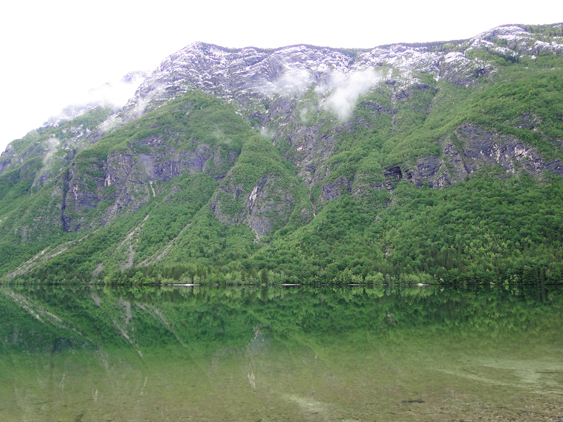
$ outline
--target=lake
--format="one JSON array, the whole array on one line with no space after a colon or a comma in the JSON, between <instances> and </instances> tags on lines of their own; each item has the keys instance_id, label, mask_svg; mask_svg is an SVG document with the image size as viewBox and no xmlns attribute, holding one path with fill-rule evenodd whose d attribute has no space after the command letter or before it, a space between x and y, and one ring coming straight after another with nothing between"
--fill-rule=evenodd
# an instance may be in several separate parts
<instances>
[{"instance_id":1,"label":"lake","mask_svg":"<svg viewBox=\"0 0 563 422\"><path fill-rule=\"evenodd\" d=\"M0 421L406 421L534 421L563 420L563 287L505 285L457 288L438 286L164 287L0 286Z\"/></svg>"}]
</instances>

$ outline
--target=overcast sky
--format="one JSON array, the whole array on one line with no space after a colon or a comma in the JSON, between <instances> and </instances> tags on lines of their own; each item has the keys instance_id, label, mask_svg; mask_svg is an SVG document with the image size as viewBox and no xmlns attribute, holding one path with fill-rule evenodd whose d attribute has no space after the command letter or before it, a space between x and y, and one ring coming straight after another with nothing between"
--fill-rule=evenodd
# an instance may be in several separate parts
<instances>
[{"instance_id":1,"label":"overcast sky","mask_svg":"<svg viewBox=\"0 0 563 422\"><path fill-rule=\"evenodd\" d=\"M130 71L153 69L168 55L195 41L202 41L228 47L274 47L302 43L325 46L369 48L383 44L403 42L421 42L469 38L498 25L513 23L543 24L563 21L563 2L538 0L533 2L482 0L459 2L436 0L411 0L387 2L347 0L338 2L295 0L272 2L254 0L230 1L171 1L145 2L126 0L67 1L63 0L4 1L0 7L0 42L1 52L0 75L3 86L1 100L0 150L4 150L7 143L21 137L69 104L84 101L89 90L118 79Z\"/></svg>"}]
</instances>

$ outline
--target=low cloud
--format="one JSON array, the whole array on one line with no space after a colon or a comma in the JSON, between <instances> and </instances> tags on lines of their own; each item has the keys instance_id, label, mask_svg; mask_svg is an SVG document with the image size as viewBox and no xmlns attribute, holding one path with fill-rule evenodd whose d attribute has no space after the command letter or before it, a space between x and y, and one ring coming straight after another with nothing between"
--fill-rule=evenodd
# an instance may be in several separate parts
<instances>
[{"instance_id":1,"label":"low cloud","mask_svg":"<svg viewBox=\"0 0 563 422\"><path fill-rule=\"evenodd\" d=\"M91 89L85 93L76 95L69 103L70 105L64 108L59 114L48 119L45 125L56 126L62 121L73 119L99 106L108 107L117 110L121 108L134 96L135 92L139 86L144 80L147 74L144 72L132 72L119 79L104 84L96 88Z\"/></svg>"},{"instance_id":2,"label":"low cloud","mask_svg":"<svg viewBox=\"0 0 563 422\"><path fill-rule=\"evenodd\" d=\"M116 81L109 82L97 88L91 89L84 98L83 103L97 103L115 108L120 108L125 105L127 101L133 97L138 86L144 81L146 74L143 72L133 72L126 75L122 78Z\"/></svg>"},{"instance_id":3,"label":"low cloud","mask_svg":"<svg viewBox=\"0 0 563 422\"><path fill-rule=\"evenodd\" d=\"M371 68L346 73L335 71L325 74L321 83L315 87L315 92L325 97L320 103L321 107L335 113L342 122L350 117L356 105L358 98L380 82L384 77ZM259 92L266 95L280 94L288 96L302 93L315 83L315 79L310 71L303 69L288 70L277 80L273 82L267 82L258 88ZM308 121L310 109L305 108L300 111L299 117L304 122Z\"/></svg>"},{"instance_id":4,"label":"low cloud","mask_svg":"<svg viewBox=\"0 0 563 422\"><path fill-rule=\"evenodd\" d=\"M157 84L152 84L152 90L148 92L145 92L143 96L135 98L133 102L134 106L130 111L131 115L135 118L141 117L144 113L147 107L151 102L155 98L159 96L165 91L165 85L161 83Z\"/></svg>"},{"instance_id":5,"label":"low cloud","mask_svg":"<svg viewBox=\"0 0 563 422\"><path fill-rule=\"evenodd\" d=\"M373 69L369 68L368 69L356 71L346 74L339 72L333 72L328 83L317 87L315 92L325 95L332 92L328 97L321 102L322 107L335 113L341 121L347 120L351 116L359 97L367 92L382 80L382 75Z\"/></svg>"},{"instance_id":6,"label":"low cloud","mask_svg":"<svg viewBox=\"0 0 563 422\"><path fill-rule=\"evenodd\" d=\"M60 142L56 137L52 137L47 140L45 146L46 144L47 149L46 153L43 157L43 164L46 165L50 161L52 157L55 153L57 149L57 146L59 146Z\"/></svg>"},{"instance_id":7,"label":"low cloud","mask_svg":"<svg viewBox=\"0 0 563 422\"><path fill-rule=\"evenodd\" d=\"M232 140L217 126L216 125L212 133L215 138L220 142L226 145L230 145L232 142Z\"/></svg>"},{"instance_id":8,"label":"low cloud","mask_svg":"<svg viewBox=\"0 0 563 422\"><path fill-rule=\"evenodd\" d=\"M310 119L308 119L308 114L309 110L306 106L305 108L301 109L300 113L299 111L299 116L301 121L306 122Z\"/></svg>"},{"instance_id":9,"label":"low cloud","mask_svg":"<svg viewBox=\"0 0 563 422\"><path fill-rule=\"evenodd\" d=\"M261 136L267 139L273 140L272 139L274 138L275 134L276 133L272 130L265 127L262 127L260 131Z\"/></svg>"},{"instance_id":10,"label":"low cloud","mask_svg":"<svg viewBox=\"0 0 563 422\"><path fill-rule=\"evenodd\" d=\"M258 89L259 91L267 95L279 94L282 95L293 95L305 91L311 84L313 80L311 73L309 71L302 69L297 69L293 70L289 70L284 73L281 78L273 82L269 82Z\"/></svg>"}]
</instances>

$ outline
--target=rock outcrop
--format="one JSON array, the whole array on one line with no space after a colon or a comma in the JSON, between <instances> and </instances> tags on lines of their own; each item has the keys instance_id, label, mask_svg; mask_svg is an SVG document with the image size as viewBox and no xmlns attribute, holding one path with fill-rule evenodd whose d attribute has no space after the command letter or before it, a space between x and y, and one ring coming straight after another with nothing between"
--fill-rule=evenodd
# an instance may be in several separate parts
<instances>
[{"instance_id":1,"label":"rock outcrop","mask_svg":"<svg viewBox=\"0 0 563 422\"><path fill-rule=\"evenodd\" d=\"M458 128L453 134L456 139L455 145L451 140L443 141L442 157L428 157L419 159L414 167L401 169L401 178L403 173L408 180L416 185L421 186L426 183L433 188L442 188L465 180L467 176L472 174L486 166L499 165L508 173L523 171L536 176L547 170L555 175L563 175L563 162L559 160L547 160L541 157L537 150L524 144L516 138L489 131L472 124L467 124Z\"/></svg>"},{"instance_id":2,"label":"rock outcrop","mask_svg":"<svg viewBox=\"0 0 563 422\"><path fill-rule=\"evenodd\" d=\"M30 240L34 231L44 238L58 230L62 232L86 231L98 228L156 203L162 204L189 187L175 183L195 175L205 175L209 184L200 199L202 210L226 226L246 226L257 240L280 229L307 224L328 203L347 193L359 199L379 192L384 200L402 182L439 189L458 183L487 166L498 166L510 175L525 172L535 177L547 172L563 176L562 141L556 131L542 133L545 121L534 110L512 114L502 125L521 132L501 131L496 125L485 126L469 115L453 122L443 120L425 125L436 109L452 107L496 79L505 66L535 60L541 55L563 56L563 37L543 34L539 28L510 25L493 29L468 40L421 44L395 44L363 50L348 50L298 45L269 50L254 48L231 49L197 42L166 58L154 72L147 76L127 105L117 113L109 109L67 110L81 115L70 121L56 120L10 145L0 158L3 192L13 188L19 194L1 196L6 211L0 214L0 229L24 243ZM22 200L17 211L11 208L14 197L30 196L29 203ZM543 28L561 32L561 24ZM414 135L424 126L424 136L419 139ZM533 137L551 147L542 149ZM449 128L435 136L437 126ZM520 138L513 133L533 134ZM188 220L178 225L188 228Z\"/></svg>"}]
</instances>

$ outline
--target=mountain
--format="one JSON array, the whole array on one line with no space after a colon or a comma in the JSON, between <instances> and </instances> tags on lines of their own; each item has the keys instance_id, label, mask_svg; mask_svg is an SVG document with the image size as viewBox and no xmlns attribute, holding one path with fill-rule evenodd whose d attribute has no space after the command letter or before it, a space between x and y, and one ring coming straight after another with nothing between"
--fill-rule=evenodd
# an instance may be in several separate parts
<instances>
[{"instance_id":1,"label":"mountain","mask_svg":"<svg viewBox=\"0 0 563 422\"><path fill-rule=\"evenodd\" d=\"M43 127L57 127L65 122L72 120L88 112L97 108L109 108L115 110L119 110L134 93L139 85L144 81L148 74L142 71L134 71L127 74L117 81L109 82L88 91L83 99L77 103L67 106L56 116L50 117L43 125Z\"/></svg>"},{"instance_id":2,"label":"mountain","mask_svg":"<svg viewBox=\"0 0 563 422\"><path fill-rule=\"evenodd\" d=\"M133 283L158 282L166 279L223 282L265 281L318 282L453 282L560 281L563 275L563 23L543 26L511 25L499 27L468 40L419 44L394 44L367 50L337 49L300 45L268 50L254 48L232 49L197 42L165 59L119 112L99 106L72 120L38 129L11 143L0 158L0 266L4 280L66 281L71 280Z\"/></svg>"}]
</instances>

